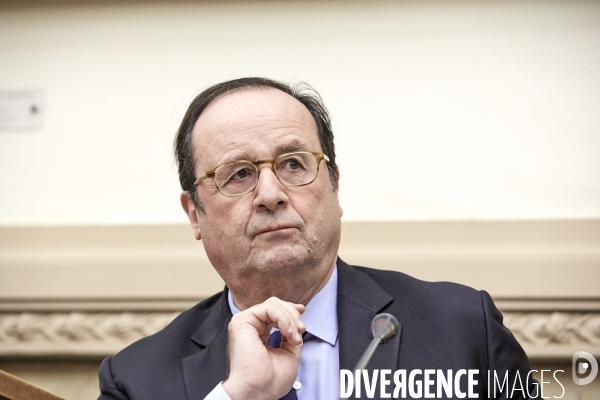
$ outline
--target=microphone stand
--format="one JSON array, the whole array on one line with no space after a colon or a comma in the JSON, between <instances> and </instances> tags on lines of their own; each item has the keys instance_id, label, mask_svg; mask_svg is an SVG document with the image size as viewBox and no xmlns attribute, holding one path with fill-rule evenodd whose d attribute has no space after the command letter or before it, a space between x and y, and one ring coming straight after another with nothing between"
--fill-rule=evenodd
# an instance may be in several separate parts
<instances>
[{"instance_id":1,"label":"microphone stand","mask_svg":"<svg viewBox=\"0 0 600 400\"><path fill-rule=\"evenodd\" d=\"M383 340L388 340L394 337L400 331L400 325L396 318L392 315L387 313L383 313L375 316L372 321L372 325L371 327L373 335L373 339L359 360L354 369L354 373L355 379L358 379L357 371L364 370L369 362L377 347ZM341 396L339 400L343 400Z\"/></svg>"},{"instance_id":2,"label":"microphone stand","mask_svg":"<svg viewBox=\"0 0 600 400\"><path fill-rule=\"evenodd\" d=\"M356 366L354 369L354 371L365 369L365 368L370 360L375 351L377 347L381 342L381 338L379 337L374 337L373 339L361 357Z\"/></svg>"}]
</instances>

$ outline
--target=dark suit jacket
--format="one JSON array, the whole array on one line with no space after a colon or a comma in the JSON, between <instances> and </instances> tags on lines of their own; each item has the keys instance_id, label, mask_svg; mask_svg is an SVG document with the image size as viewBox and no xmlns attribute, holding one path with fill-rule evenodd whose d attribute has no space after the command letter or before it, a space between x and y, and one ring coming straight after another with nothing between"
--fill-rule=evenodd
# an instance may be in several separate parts
<instances>
[{"instance_id":1,"label":"dark suit jacket","mask_svg":"<svg viewBox=\"0 0 600 400\"><path fill-rule=\"evenodd\" d=\"M513 378L518 370L524 384L530 368L528 358L509 330L502 325L502 316L487 293L456 284L444 282L431 283L418 280L401 273L350 266L338 259L338 297L337 302L341 369L352 369L372 339L370 328L372 319L377 313L386 312L395 315L401 324L401 332L394 338L378 347L368 365L369 369L413 370L437 369L446 370L479 369L477 391L482 399L487 398L488 370L494 370L503 378L505 370L509 371L509 387L513 387ZM100 399L189 399L203 399L216 385L227 378L228 360L226 352L228 324L232 316L228 304L226 290L202 302L179 316L163 330L139 341L103 361L99 371L101 394ZM518 398L523 392L517 391L514 398Z\"/></svg>"}]
</instances>

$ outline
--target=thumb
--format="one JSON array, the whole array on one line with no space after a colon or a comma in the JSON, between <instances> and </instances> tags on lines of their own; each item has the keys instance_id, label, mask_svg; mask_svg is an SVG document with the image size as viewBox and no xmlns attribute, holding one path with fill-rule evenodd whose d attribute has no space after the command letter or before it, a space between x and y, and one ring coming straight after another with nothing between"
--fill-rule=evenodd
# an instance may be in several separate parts
<instances>
[{"instance_id":1,"label":"thumb","mask_svg":"<svg viewBox=\"0 0 600 400\"><path fill-rule=\"evenodd\" d=\"M299 361L300 359L301 352L303 347L303 340L299 340L301 341L297 344L294 344L288 341L286 337L282 336L280 348L288 353Z\"/></svg>"}]
</instances>

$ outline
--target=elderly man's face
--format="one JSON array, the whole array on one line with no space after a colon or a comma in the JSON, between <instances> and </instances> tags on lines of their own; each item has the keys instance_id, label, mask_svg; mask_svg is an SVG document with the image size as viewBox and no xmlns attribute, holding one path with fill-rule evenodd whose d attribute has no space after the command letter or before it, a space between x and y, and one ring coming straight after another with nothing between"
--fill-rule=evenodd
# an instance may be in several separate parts
<instances>
[{"instance_id":1,"label":"elderly man's face","mask_svg":"<svg viewBox=\"0 0 600 400\"><path fill-rule=\"evenodd\" d=\"M228 197L219 192L212 179L204 179L197 188L205 213L198 213L191 202L181 197L195 232L196 238L202 240L209 259L231 290L235 298L270 287L271 294L298 301L298 295L290 292L293 288L312 287L324 284L335 262L340 238L340 219L342 212L338 200L337 191L333 191L326 164L323 159L316 180L305 187L287 187L282 185L267 164L261 165L257 187L253 192L234 197ZM298 151L322 152L315 123L309 111L296 99L276 89L249 88L239 91L227 93L212 102L204 111L194 127L193 136L193 147L196 163L196 177L220 165L235 160L256 160L272 159L283 153Z\"/></svg>"}]
</instances>

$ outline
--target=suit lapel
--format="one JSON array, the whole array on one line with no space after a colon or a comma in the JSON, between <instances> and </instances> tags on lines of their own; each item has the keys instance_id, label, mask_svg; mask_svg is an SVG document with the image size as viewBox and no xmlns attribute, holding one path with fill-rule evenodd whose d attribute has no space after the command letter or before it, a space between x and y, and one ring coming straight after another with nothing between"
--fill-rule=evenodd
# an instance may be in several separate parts
<instances>
[{"instance_id":1,"label":"suit lapel","mask_svg":"<svg viewBox=\"0 0 600 400\"><path fill-rule=\"evenodd\" d=\"M393 301L393 297L386 292L366 273L349 266L338 257L338 292L337 297L338 327L340 346L340 369L352 370L372 339L371 322L374 316L380 312ZM227 356L228 324L232 316L227 300L227 291L225 291L204 322L191 338L199 347L199 351L181 360L188 400L202 400L220 382L226 379L228 371ZM378 347L368 365L369 371L375 368L396 370L398 366L398 359L401 331L394 338Z\"/></svg>"},{"instance_id":2,"label":"suit lapel","mask_svg":"<svg viewBox=\"0 0 600 400\"><path fill-rule=\"evenodd\" d=\"M393 301L392 297L379 286L369 275L364 272L349 266L338 257L337 265L338 269L338 326L340 345L340 369L352 370L372 340L371 325L372 319ZM379 345L368 365L368 369L390 369L394 372L398 367L398 360L401 331L388 342Z\"/></svg>"},{"instance_id":3,"label":"suit lapel","mask_svg":"<svg viewBox=\"0 0 600 400\"><path fill-rule=\"evenodd\" d=\"M227 290L225 290L221 298L212 309L204 322L191 338L199 347L199 351L181 360L186 392L188 400L201 400L221 382L226 379L228 371L227 359L228 324L232 316L227 300Z\"/></svg>"}]
</instances>

